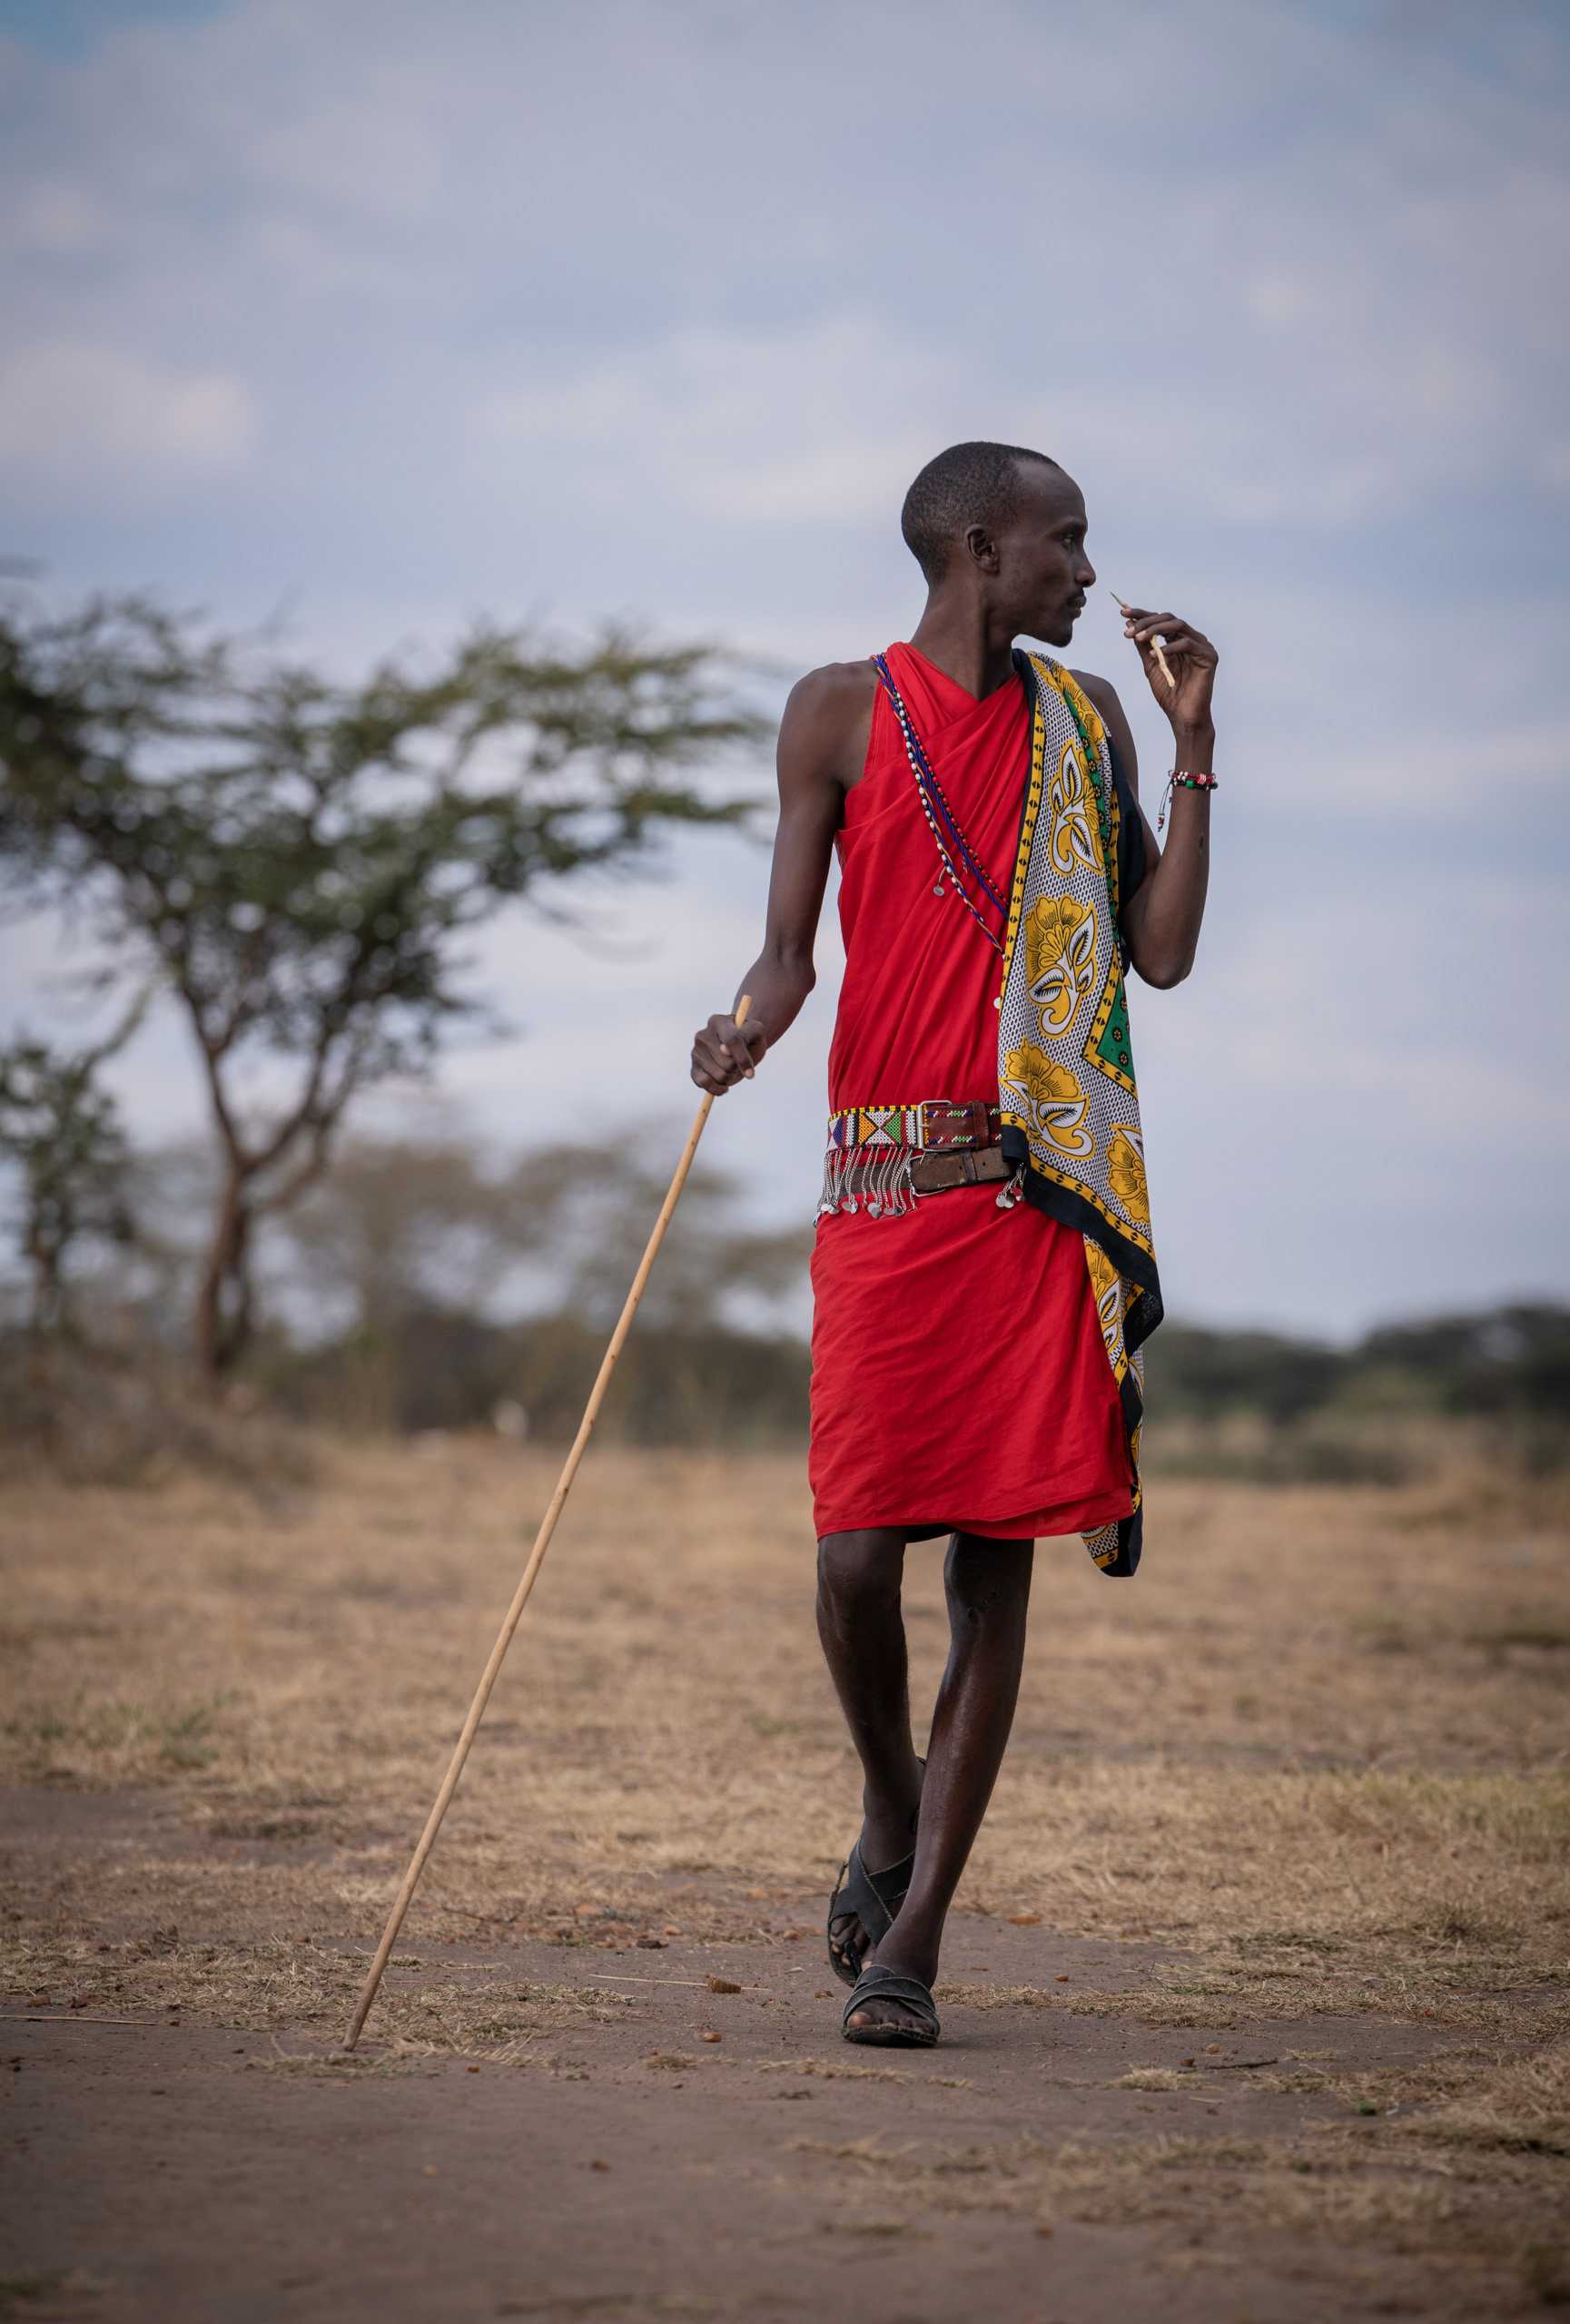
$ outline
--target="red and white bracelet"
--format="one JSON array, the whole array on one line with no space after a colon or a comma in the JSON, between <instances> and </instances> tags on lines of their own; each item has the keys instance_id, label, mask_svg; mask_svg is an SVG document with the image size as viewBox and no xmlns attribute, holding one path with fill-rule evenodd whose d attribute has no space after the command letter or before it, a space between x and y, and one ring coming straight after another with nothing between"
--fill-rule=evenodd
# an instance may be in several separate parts
<instances>
[{"instance_id":1,"label":"red and white bracelet","mask_svg":"<svg viewBox=\"0 0 1570 2324\"><path fill-rule=\"evenodd\" d=\"M1170 772L1160 806L1158 821L1158 833L1163 827L1174 788L1180 787L1210 793L1219 787L1218 779L1213 773L1188 773L1175 770Z\"/></svg>"}]
</instances>

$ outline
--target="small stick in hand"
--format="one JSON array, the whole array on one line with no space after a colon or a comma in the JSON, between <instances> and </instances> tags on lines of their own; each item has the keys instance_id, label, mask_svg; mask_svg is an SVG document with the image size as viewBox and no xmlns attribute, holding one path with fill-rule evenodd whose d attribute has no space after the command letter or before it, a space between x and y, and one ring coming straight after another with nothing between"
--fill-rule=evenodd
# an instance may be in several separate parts
<instances>
[{"instance_id":1,"label":"small stick in hand","mask_svg":"<svg viewBox=\"0 0 1570 2324\"><path fill-rule=\"evenodd\" d=\"M1160 638L1157 637L1151 642L1154 657L1169 688L1175 691L1176 680L1166 659ZM1132 609L1115 592L1111 592L1124 615L1130 615Z\"/></svg>"}]
</instances>

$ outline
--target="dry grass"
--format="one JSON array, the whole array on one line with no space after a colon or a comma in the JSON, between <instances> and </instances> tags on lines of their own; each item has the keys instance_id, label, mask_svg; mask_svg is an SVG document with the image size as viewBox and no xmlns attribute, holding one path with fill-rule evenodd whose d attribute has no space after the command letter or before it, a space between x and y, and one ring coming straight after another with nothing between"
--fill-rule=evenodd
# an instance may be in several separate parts
<instances>
[{"instance_id":1,"label":"dry grass","mask_svg":"<svg viewBox=\"0 0 1570 2324\"><path fill-rule=\"evenodd\" d=\"M1131 2009L1170 2024L1347 2007L1487 2024L1487 2004L1520 1985L1558 1986L1570 1955L1570 1653L1547 1641L1570 1633L1570 1559L1557 1501L1459 1522L1429 1492L1271 1492L1170 1482L1154 1503L1146 1567L1133 1584L1107 1583L1072 1542L1042 1549L1031 1658L1013 1750L961 1900L973 1911L1034 1914L1066 1933L1177 1945L1186 1955L1132 1994L1050 1991L1051 2006ZM14 1496L6 1588L5 1767L15 1781L91 1788L157 1786L176 1809L167 1856L123 1866L123 1900L157 1894L163 1925L212 1925L242 1887L250 1927L281 1937L322 1925L370 1935L430 1794L551 1479L554 1459L458 1445L427 1457L391 1449L332 1456L329 1489L289 1522L212 1482L138 1495L39 1486ZM811 1630L811 1528L795 1462L607 1452L591 1460L498 1692L411 1925L451 1935L519 1926L576 1944L630 1939L676 1907L686 1935L737 1937L825 1884L854 1815L855 1775ZM934 1684L945 1643L936 1554L913 1551L909 1619L918 1698Z\"/></svg>"},{"instance_id":2,"label":"dry grass","mask_svg":"<svg viewBox=\"0 0 1570 2324\"><path fill-rule=\"evenodd\" d=\"M1565 2243L1565 2157L1570 2151L1570 2044L1533 2059L1443 2063L1437 2074L1453 2091L1447 2102L1397 2123L1363 2119L1329 2121L1306 2135L1273 2138L1171 2135L1128 2144L899 2141L795 2142L796 2151L833 2164L847 2227L868 2232L930 2223L934 2214L998 2213L1033 2219L1045 2230L1060 2222L1174 2224L1186 2228L1193 2243L1259 2234L1279 2239L1318 2240L1478 2268L1496 2282L1502 2261L1527 2303L1558 2304L1570 2296L1570 2248ZM1170 2090L1176 2080L1134 2073L1115 2087ZM1420 2091L1436 2071L1426 2067L1406 2080ZM1358 2118L1386 2110L1355 2106Z\"/></svg>"}]
</instances>

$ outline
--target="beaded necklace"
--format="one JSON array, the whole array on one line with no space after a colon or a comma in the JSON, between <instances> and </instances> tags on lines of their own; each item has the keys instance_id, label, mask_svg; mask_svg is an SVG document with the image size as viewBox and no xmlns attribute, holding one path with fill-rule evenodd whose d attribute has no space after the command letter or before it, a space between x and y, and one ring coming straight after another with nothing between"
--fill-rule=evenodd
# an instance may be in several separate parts
<instances>
[{"instance_id":1,"label":"beaded necklace","mask_svg":"<svg viewBox=\"0 0 1570 2324\"><path fill-rule=\"evenodd\" d=\"M1002 916L1007 917L1006 906L963 832L910 721L908 713L883 654L872 658L898 720L923 810L940 857L940 873L933 892L941 899L944 891L944 877L992 949L1002 957L1005 950L1004 941L988 924L979 906L964 887L940 824L939 817L951 833L954 847L969 872Z\"/></svg>"}]
</instances>

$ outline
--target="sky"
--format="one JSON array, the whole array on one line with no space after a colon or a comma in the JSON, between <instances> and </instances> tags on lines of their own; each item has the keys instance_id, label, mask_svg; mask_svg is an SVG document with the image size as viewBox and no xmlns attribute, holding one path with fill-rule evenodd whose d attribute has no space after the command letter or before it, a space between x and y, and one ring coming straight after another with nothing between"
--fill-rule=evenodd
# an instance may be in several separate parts
<instances>
[{"instance_id":1,"label":"sky","mask_svg":"<svg viewBox=\"0 0 1570 2324\"><path fill-rule=\"evenodd\" d=\"M393 645L432 653L479 614L582 628L609 615L736 645L793 673L909 636L922 597L897 521L910 476L944 443L976 436L1036 445L1085 489L1092 559L1123 595L1190 615L1220 646L1212 897L1195 975L1175 991L1132 994L1155 1223L1170 1314L1346 1336L1385 1316L1570 1292L1564 901L1570 864L1570 16L1531 0L1220 0L865 5L369 0L0 0L0 547L37 563L42 596L143 586L237 625L282 615L292 645L349 672ZM693 1027L729 1000L760 939L767 847L709 835L683 841L661 880L598 898L576 935L515 911L481 941L474 981L518 1029L451 1052L433 1096L388 1093L363 1118L455 1126L496 1144L621 1118L679 1144ZM811 1216L840 952L830 906L813 1001L754 1083L716 1107L707 1148L770 1224ZM201 1124L200 1095L178 1024L156 1017L114 1071L133 1131L151 1144ZM1165 728L1101 591L1067 658L1121 686L1152 797L1170 762ZM0 936L7 1019L70 1022L47 931Z\"/></svg>"}]
</instances>

